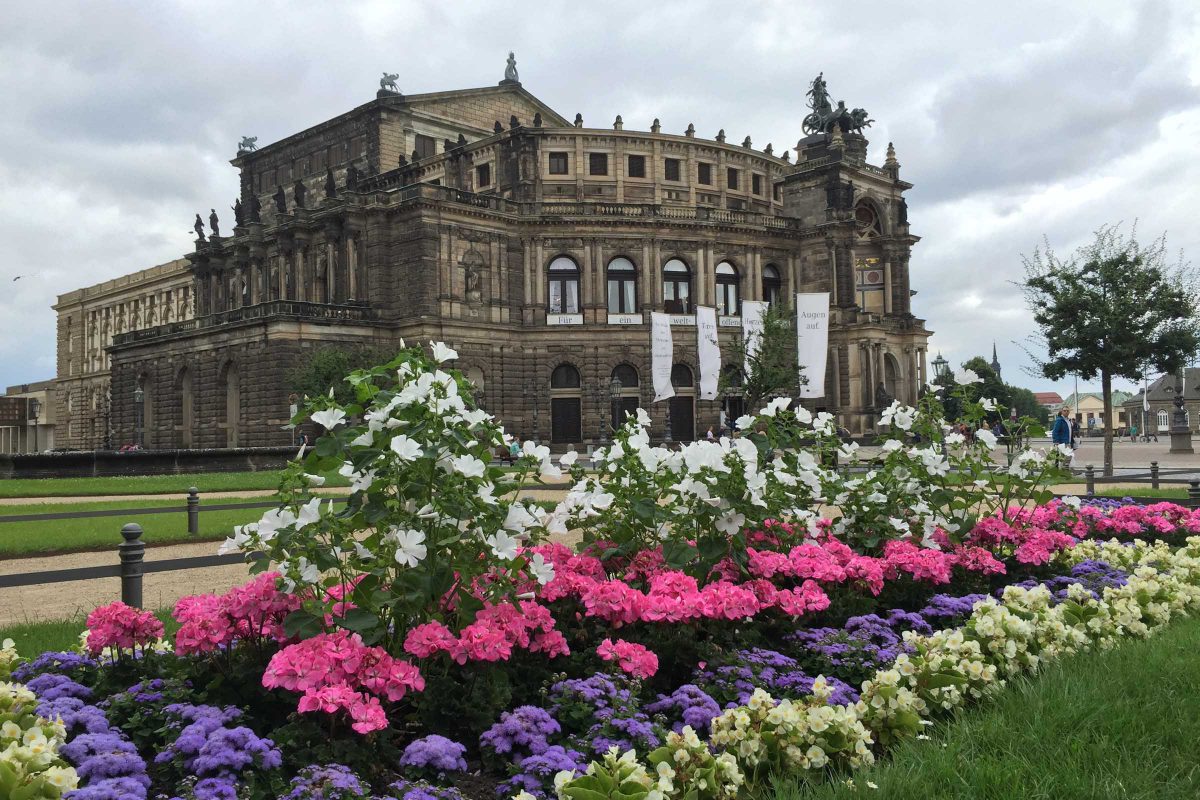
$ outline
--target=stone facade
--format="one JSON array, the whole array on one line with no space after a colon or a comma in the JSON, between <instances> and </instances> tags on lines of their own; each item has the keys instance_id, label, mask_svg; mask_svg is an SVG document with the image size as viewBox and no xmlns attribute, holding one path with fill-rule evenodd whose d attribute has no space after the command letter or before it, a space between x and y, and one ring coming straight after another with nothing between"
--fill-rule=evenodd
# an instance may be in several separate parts
<instances>
[{"instance_id":1,"label":"stone facade","mask_svg":"<svg viewBox=\"0 0 1200 800\"><path fill-rule=\"evenodd\" d=\"M111 441L110 347L115 337L128 332L193 320L194 314L192 276L185 259L174 261L61 295L54 307L57 313L57 375L54 401L57 419L56 446L61 449L84 450L119 446L128 442Z\"/></svg>"},{"instance_id":2,"label":"stone facade","mask_svg":"<svg viewBox=\"0 0 1200 800\"><path fill-rule=\"evenodd\" d=\"M909 253L917 238L909 232L898 163L890 147L883 167L866 164L866 139L837 130L800 140L795 162L749 146L662 132L656 122L650 132L572 125L514 82L491 88L406 96L386 92L353 111L260 150L239 153L242 219L228 234L198 239L187 259L197 318L123 332L110 345L113 434L152 448L263 446L289 443L289 372L322 345L396 347L400 341L445 340L460 352L459 366L478 384L480 402L520 437L576 445L600 440L612 416L611 379L617 372L623 383L619 405L646 407L661 438L671 408L671 438L687 440L719 425L723 408L736 416L738 397L699 402L694 307L719 306L722 352L741 336L740 300L770 299L788 303L797 291L831 291L831 334L826 396L809 405L833 411L853 433L869 430L884 394L912 403L925 379L926 329L910 310ZM651 406L649 311L673 312L678 399Z\"/></svg>"},{"instance_id":3,"label":"stone facade","mask_svg":"<svg viewBox=\"0 0 1200 800\"><path fill-rule=\"evenodd\" d=\"M1158 377L1143 390L1129 396L1122 403L1122 426L1127 428L1129 424L1136 425L1142 434L1149 432L1154 436L1169 433L1175 409L1175 399L1178 394L1177 387L1181 389L1188 426L1193 432L1200 432L1200 367L1186 367L1181 383L1177 374L1166 374Z\"/></svg>"}]
</instances>

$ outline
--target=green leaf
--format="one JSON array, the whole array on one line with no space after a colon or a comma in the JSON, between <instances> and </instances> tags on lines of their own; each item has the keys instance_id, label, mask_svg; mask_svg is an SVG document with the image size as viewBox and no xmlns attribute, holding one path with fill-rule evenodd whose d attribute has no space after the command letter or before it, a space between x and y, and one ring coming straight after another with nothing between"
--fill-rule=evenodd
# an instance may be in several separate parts
<instances>
[{"instance_id":1,"label":"green leaf","mask_svg":"<svg viewBox=\"0 0 1200 800\"><path fill-rule=\"evenodd\" d=\"M696 548L684 541L671 539L663 544L663 556L667 565L675 569L680 569L693 561L699 552Z\"/></svg>"},{"instance_id":2,"label":"green leaf","mask_svg":"<svg viewBox=\"0 0 1200 800\"><path fill-rule=\"evenodd\" d=\"M944 672L934 673L927 678L926 683L927 688L932 689L936 689L966 684L968 680L963 676L959 674Z\"/></svg>"},{"instance_id":3,"label":"green leaf","mask_svg":"<svg viewBox=\"0 0 1200 800\"><path fill-rule=\"evenodd\" d=\"M309 638L323 632L323 620L305 610L298 610L289 614L283 621L284 631L289 637L300 638Z\"/></svg>"},{"instance_id":4,"label":"green leaf","mask_svg":"<svg viewBox=\"0 0 1200 800\"><path fill-rule=\"evenodd\" d=\"M335 623L340 627L356 632L362 633L378 626L381 622L375 613L362 608L354 608L348 610L340 617L335 618Z\"/></svg>"}]
</instances>

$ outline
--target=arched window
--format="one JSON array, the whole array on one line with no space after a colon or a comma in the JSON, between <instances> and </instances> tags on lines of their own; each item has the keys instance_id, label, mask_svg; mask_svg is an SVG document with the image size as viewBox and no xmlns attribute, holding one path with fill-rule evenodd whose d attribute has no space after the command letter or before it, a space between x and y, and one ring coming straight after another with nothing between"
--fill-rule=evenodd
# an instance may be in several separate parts
<instances>
[{"instance_id":1,"label":"arched window","mask_svg":"<svg viewBox=\"0 0 1200 800\"><path fill-rule=\"evenodd\" d=\"M581 392L581 381L579 372L573 365L563 364L554 369L551 376L551 440L555 443L574 443L582 441Z\"/></svg>"},{"instance_id":2,"label":"arched window","mask_svg":"<svg viewBox=\"0 0 1200 800\"><path fill-rule=\"evenodd\" d=\"M613 314L628 314L637 312L636 291L636 269L634 265L629 259L622 257L611 259L607 268L607 291L608 313Z\"/></svg>"},{"instance_id":3,"label":"arched window","mask_svg":"<svg viewBox=\"0 0 1200 800\"><path fill-rule=\"evenodd\" d=\"M728 363L722 369L722 382L724 386L722 415L720 427L727 431L731 429L734 421L745 414L744 385L744 371L740 366L734 363Z\"/></svg>"},{"instance_id":4,"label":"arched window","mask_svg":"<svg viewBox=\"0 0 1200 800\"><path fill-rule=\"evenodd\" d=\"M900 395L903 385L900 379L901 372L899 363L892 353L884 353L884 381L887 393L894 400L905 400Z\"/></svg>"},{"instance_id":5,"label":"arched window","mask_svg":"<svg viewBox=\"0 0 1200 800\"><path fill-rule=\"evenodd\" d=\"M695 440L695 381L693 372L686 364L673 364L671 372L671 381L676 394L669 401L669 424L667 430L669 440L687 442Z\"/></svg>"},{"instance_id":6,"label":"arched window","mask_svg":"<svg viewBox=\"0 0 1200 800\"><path fill-rule=\"evenodd\" d=\"M610 397L612 408L614 428L624 424L626 415L635 415L640 403L640 381L638 371L629 364L620 364L613 369L611 376L620 382L620 388L616 397Z\"/></svg>"},{"instance_id":7,"label":"arched window","mask_svg":"<svg viewBox=\"0 0 1200 800\"><path fill-rule=\"evenodd\" d=\"M860 239L869 239L883 235L879 216L873 204L864 202L858 204L855 209L856 232Z\"/></svg>"},{"instance_id":8,"label":"arched window","mask_svg":"<svg viewBox=\"0 0 1200 800\"><path fill-rule=\"evenodd\" d=\"M778 303L782 287L782 282L779 271L774 265L768 264L763 268L762 287L762 299L773 305Z\"/></svg>"},{"instance_id":9,"label":"arched window","mask_svg":"<svg viewBox=\"0 0 1200 800\"><path fill-rule=\"evenodd\" d=\"M663 287L664 311L668 313L683 314L691 313L691 293L692 279L691 272L687 264L679 259L671 259L663 266Z\"/></svg>"},{"instance_id":10,"label":"arched window","mask_svg":"<svg viewBox=\"0 0 1200 800\"><path fill-rule=\"evenodd\" d=\"M740 313L739 276L735 267L730 262L724 261L716 266L717 312L719 316L735 316Z\"/></svg>"},{"instance_id":11,"label":"arched window","mask_svg":"<svg viewBox=\"0 0 1200 800\"><path fill-rule=\"evenodd\" d=\"M1157 426L1159 431L1169 430L1169 417L1166 410L1160 409L1157 413Z\"/></svg>"},{"instance_id":12,"label":"arched window","mask_svg":"<svg viewBox=\"0 0 1200 800\"><path fill-rule=\"evenodd\" d=\"M575 314L580 312L579 297L579 288L580 274L578 266L572 259L560 255L549 264L549 301L548 312L555 314Z\"/></svg>"}]
</instances>

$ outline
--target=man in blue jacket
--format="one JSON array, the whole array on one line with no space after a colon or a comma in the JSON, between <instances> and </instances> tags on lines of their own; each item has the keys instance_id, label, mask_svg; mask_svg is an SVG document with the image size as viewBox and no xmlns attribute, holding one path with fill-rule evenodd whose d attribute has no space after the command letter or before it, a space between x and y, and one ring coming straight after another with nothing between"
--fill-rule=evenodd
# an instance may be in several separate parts
<instances>
[{"instance_id":1,"label":"man in blue jacket","mask_svg":"<svg viewBox=\"0 0 1200 800\"><path fill-rule=\"evenodd\" d=\"M1069 418L1070 409L1065 406L1060 409L1059 415L1055 419L1052 429L1051 434L1052 441L1054 445L1064 445L1068 447L1072 447L1072 427ZM1070 460L1073 461L1073 453ZM1068 461L1068 468L1070 464Z\"/></svg>"}]
</instances>

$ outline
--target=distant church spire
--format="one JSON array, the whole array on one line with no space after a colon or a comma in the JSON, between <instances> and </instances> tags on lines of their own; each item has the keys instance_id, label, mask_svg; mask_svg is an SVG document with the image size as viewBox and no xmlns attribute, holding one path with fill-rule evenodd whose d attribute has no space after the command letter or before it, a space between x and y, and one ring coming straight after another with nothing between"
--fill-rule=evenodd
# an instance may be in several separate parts
<instances>
[{"instance_id":1,"label":"distant church spire","mask_svg":"<svg viewBox=\"0 0 1200 800\"><path fill-rule=\"evenodd\" d=\"M1001 377L1001 366L998 360L996 345L993 341L993 353L991 363L990 365L997 375L997 379Z\"/></svg>"}]
</instances>

